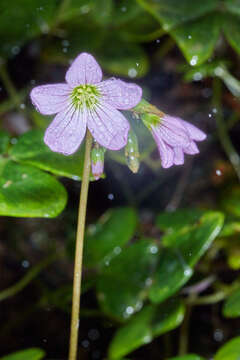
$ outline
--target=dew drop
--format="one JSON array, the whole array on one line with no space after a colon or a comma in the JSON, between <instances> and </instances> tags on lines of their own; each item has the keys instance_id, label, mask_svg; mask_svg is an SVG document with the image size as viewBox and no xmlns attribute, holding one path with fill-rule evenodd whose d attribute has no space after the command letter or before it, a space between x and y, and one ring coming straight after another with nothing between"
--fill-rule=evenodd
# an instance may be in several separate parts
<instances>
[{"instance_id":1,"label":"dew drop","mask_svg":"<svg viewBox=\"0 0 240 360\"><path fill-rule=\"evenodd\" d=\"M201 72L198 72L194 73L193 77L194 81L198 81L202 80L203 77Z\"/></svg>"},{"instance_id":2,"label":"dew drop","mask_svg":"<svg viewBox=\"0 0 240 360\"><path fill-rule=\"evenodd\" d=\"M17 55L20 51L20 47L19 46L16 46L12 47L11 51L13 55Z\"/></svg>"},{"instance_id":3,"label":"dew drop","mask_svg":"<svg viewBox=\"0 0 240 360\"><path fill-rule=\"evenodd\" d=\"M114 196L111 192L109 195L108 193L108 198L109 200L113 200L114 198Z\"/></svg>"},{"instance_id":4,"label":"dew drop","mask_svg":"<svg viewBox=\"0 0 240 360\"><path fill-rule=\"evenodd\" d=\"M153 244L150 248L150 252L153 254L156 254L158 251L158 247L154 245Z\"/></svg>"},{"instance_id":5,"label":"dew drop","mask_svg":"<svg viewBox=\"0 0 240 360\"><path fill-rule=\"evenodd\" d=\"M137 70L133 68L130 68L128 71L128 76L131 78L135 78L137 75Z\"/></svg>"},{"instance_id":6,"label":"dew drop","mask_svg":"<svg viewBox=\"0 0 240 360\"><path fill-rule=\"evenodd\" d=\"M194 55L190 61L190 65L193 66L195 66L197 64L198 60L198 56L196 55Z\"/></svg>"},{"instance_id":7,"label":"dew drop","mask_svg":"<svg viewBox=\"0 0 240 360\"><path fill-rule=\"evenodd\" d=\"M81 342L81 343L84 348L88 348L90 344L89 340L86 339Z\"/></svg>"},{"instance_id":8,"label":"dew drop","mask_svg":"<svg viewBox=\"0 0 240 360\"><path fill-rule=\"evenodd\" d=\"M118 247L115 247L113 251L115 255L116 254L117 255L121 253L122 250L121 247L117 246Z\"/></svg>"},{"instance_id":9,"label":"dew drop","mask_svg":"<svg viewBox=\"0 0 240 360\"><path fill-rule=\"evenodd\" d=\"M133 314L134 310L135 309L131 306L128 306L126 309L126 313L129 315Z\"/></svg>"},{"instance_id":10,"label":"dew drop","mask_svg":"<svg viewBox=\"0 0 240 360\"><path fill-rule=\"evenodd\" d=\"M25 260L23 260L21 264L23 268L28 268L30 265L29 261Z\"/></svg>"},{"instance_id":11,"label":"dew drop","mask_svg":"<svg viewBox=\"0 0 240 360\"><path fill-rule=\"evenodd\" d=\"M213 336L215 341L220 342L223 340L224 336L223 331L220 329L216 329L214 332Z\"/></svg>"}]
</instances>

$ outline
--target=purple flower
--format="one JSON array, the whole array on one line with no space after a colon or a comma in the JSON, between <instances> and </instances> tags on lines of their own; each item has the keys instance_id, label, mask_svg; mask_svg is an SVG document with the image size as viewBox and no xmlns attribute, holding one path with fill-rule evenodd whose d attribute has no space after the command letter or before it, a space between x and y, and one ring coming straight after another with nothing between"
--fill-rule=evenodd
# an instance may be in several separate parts
<instances>
[{"instance_id":1,"label":"purple flower","mask_svg":"<svg viewBox=\"0 0 240 360\"><path fill-rule=\"evenodd\" d=\"M54 119L45 132L44 141L53 151L69 155L73 153L77 150L83 139L88 128L95 140L104 147L111 150L116 150L120 149L126 145L129 128L129 124L127 120L117 109L124 110L130 109L138 104L141 99L142 91L140 87L135 84L130 83L126 83L118 79L112 78L108 80L102 81L102 71L94 57L86 53L81 53L73 62L65 75L66 83L45 85L36 87L32 90L30 95L32 102L40 113L44 115L49 115L56 114Z\"/></svg>"},{"instance_id":2,"label":"purple flower","mask_svg":"<svg viewBox=\"0 0 240 360\"><path fill-rule=\"evenodd\" d=\"M206 138L206 134L193 125L177 117L173 117L168 115L164 115L161 119L157 115L151 114L151 116L145 117L143 120L145 124L151 132L158 147L160 155L163 168L168 168L174 165L182 165L184 162L184 154L189 154L193 155L199 153L196 141L202 141Z\"/></svg>"},{"instance_id":3,"label":"purple flower","mask_svg":"<svg viewBox=\"0 0 240 360\"><path fill-rule=\"evenodd\" d=\"M92 173L95 179L95 180L99 180L101 176L103 173L104 167L104 163L102 161L98 161L95 163L91 162Z\"/></svg>"},{"instance_id":4,"label":"purple flower","mask_svg":"<svg viewBox=\"0 0 240 360\"><path fill-rule=\"evenodd\" d=\"M98 146L100 145L95 144L95 146L91 151L91 167L92 173L95 179L95 180L99 180L103 173L104 169L104 158L105 148Z\"/></svg>"}]
</instances>

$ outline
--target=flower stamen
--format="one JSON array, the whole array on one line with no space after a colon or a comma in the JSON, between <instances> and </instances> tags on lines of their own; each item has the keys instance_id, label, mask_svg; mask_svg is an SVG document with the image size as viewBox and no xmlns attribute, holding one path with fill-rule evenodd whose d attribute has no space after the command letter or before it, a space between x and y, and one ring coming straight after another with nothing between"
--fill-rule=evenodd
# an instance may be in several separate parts
<instances>
[{"instance_id":1,"label":"flower stamen","mask_svg":"<svg viewBox=\"0 0 240 360\"><path fill-rule=\"evenodd\" d=\"M96 86L87 84L83 85L80 85L74 88L74 89L71 94L71 98L73 103L76 108L81 108L85 107L89 108L93 108L98 104L100 96L101 95L99 91Z\"/></svg>"}]
</instances>

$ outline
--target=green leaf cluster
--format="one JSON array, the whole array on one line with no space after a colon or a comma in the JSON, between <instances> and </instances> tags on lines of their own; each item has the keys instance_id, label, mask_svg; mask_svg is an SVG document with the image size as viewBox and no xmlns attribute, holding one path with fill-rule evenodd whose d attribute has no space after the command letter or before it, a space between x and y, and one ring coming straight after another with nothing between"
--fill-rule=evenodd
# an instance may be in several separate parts
<instances>
[{"instance_id":1,"label":"green leaf cluster","mask_svg":"<svg viewBox=\"0 0 240 360\"><path fill-rule=\"evenodd\" d=\"M176 0L137 0L141 5L159 21L165 31L171 35L179 46L185 57L192 66L199 65L203 63L212 56L213 52L216 47L221 33L223 33L225 37L236 52L240 53L240 33L239 29L240 23L240 4L239 0L203 0L199 3L198 1L184 0L180 1Z\"/></svg>"}]
</instances>

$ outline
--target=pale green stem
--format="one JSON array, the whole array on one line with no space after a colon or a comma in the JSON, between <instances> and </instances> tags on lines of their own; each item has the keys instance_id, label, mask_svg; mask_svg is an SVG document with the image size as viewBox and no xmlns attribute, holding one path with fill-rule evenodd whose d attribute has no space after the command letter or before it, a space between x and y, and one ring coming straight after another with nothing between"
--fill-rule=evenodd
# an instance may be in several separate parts
<instances>
[{"instance_id":1,"label":"pale green stem","mask_svg":"<svg viewBox=\"0 0 240 360\"><path fill-rule=\"evenodd\" d=\"M90 176L90 171L91 161L90 157L92 142L92 137L89 131L87 131L85 147L85 152L84 165L82 179L81 191L79 207L78 220L76 239L75 261L74 268L73 294L72 305L71 330L70 337L69 356L69 360L76 360L77 356L78 340L79 320L80 314L80 301L81 289L82 267L83 247L85 227L86 212L87 204L88 192Z\"/></svg>"},{"instance_id":2,"label":"pale green stem","mask_svg":"<svg viewBox=\"0 0 240 360\"><path fill-rule=\"evenodd\" d=\"M57 255L53 254L45 259L41 262L30 269L22 279L15 284L4 290L0 292L0 301L2 301L6 299L15 295L22 290L36 277L37 277L40 272L51 263L56 259Z\"/></svg>"},{"instance_id":3,"label":"pale green stem","mask_svg":"<svg viewBox=\"0 0 240 360\"><path fill-rule=\"evenodd\" d=\"M192 299L190 298L186 300L187 303L195 305L208 305L217 303L225 299L229 294L229 293L224 291L220 291L211 295L199 297L199 298Z\"/></svg>"},{"instance_id":4,"label":"pale green stem","mask_svg":"<svg viewBox=\"0 0 240 360\"><path fill-rule=\"evenodd\" d=\"M62 19L64 16L71 3L72 0L62 0L62 2L60 6L59 7L58 12L54 20L54 22L51 27L51 31L57 27L62 21Z\"/></svg>"},{"instance_id":5,"label":"pale green stem","mask_svg":"<svg viewBox=\"0 0 240 360\"><path fill-rule=\"evenodd\" d=\"M217 124L217 126L218 136L222 146L232 165L240 181L240 158L233 145L230 138L227 130L227 126L224 121L224 117L223 116L221 103L222 85L220 80L216 78L215 78L213 82L213 104L216 108L217 112L215 116Z\"/></svg>"},{"instance_id":6,"label":"pale green stem","mask_svg":"<svg viewBox=\"0 0 240 360\"><path fill-rule=\"evenodd\" d=\"M5 63L2 63L0 67L0 77L5 88L9 96L16 108L19 108L21 104L21 100L13 83L8 74Z\"/></svg>"}]
</instances>

